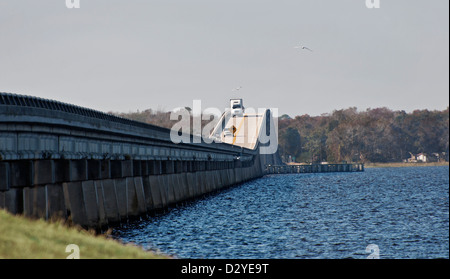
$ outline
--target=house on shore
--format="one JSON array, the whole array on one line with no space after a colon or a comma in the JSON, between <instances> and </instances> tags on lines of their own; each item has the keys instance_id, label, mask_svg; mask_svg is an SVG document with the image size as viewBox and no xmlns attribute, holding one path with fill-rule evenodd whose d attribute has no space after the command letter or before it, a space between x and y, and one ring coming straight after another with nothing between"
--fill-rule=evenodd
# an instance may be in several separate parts
<instances>
[{"instance_id":1,"label":"house on shore","mask_svg":"<svg viewBox=\"0 0 450 279\"><path fill-rule=\"evenodd\" d=\"M404 162L411 163L423 163L438 162L442 162L446 161L446 154L445 152L439 153L433 153L429 155L425 153L420 153L416 155L410 152L411 157L407 159L404 160Z\"/></svg>"}]
</instances>

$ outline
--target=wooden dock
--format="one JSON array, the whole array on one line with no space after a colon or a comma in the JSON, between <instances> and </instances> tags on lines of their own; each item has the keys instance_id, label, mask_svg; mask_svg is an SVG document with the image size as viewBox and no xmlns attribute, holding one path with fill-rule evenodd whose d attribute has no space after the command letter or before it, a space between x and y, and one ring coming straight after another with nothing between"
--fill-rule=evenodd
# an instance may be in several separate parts
<instances>
[{"instance_id":1,"label":"wooden dock","mask_svg":"<svg viewBox=\"0 0 450 279\"><path fill-rule=\"evenodd\" d=\"M267 165L265 171L266 174L280 174L301 173L316 173L339 172L364 172L364 164L358 163L352 164L321 164L299 165Z\"/></svg>"}]
</instances>

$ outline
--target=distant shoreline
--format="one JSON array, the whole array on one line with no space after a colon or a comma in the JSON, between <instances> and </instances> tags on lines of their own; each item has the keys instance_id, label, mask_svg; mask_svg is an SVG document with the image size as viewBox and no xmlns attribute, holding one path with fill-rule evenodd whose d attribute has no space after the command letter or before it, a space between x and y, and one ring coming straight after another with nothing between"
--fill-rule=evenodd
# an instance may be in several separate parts
<instances>
[{"instance_id":1,"label":"distant shoreline","mask_svg":"<svg viewBox=\"0 0 450 279\"><path fill-rule=\"evenodd\" d=\"M397 167L423 167L442 166L449 166L449 162L443 162L423 163L405 163L399 162L397 163L367 163L365 164L365 168L378 168Z\"/></svg>"},{"instance_id":2,"label":"distant shoreline","mask_svg":"<svg viewBox=\"0 0 450 279\"><path fill-rule=\"evenodd\" d=\"M443 162L423 163L409 163L397 162L395 163L366 163L364 164L365 168L378 168L399 167L424 167L443 166L449 166L449 162ZM301 163L287 163L287 165L307 165L309 164Z\"/></svg>"}]
</instances>

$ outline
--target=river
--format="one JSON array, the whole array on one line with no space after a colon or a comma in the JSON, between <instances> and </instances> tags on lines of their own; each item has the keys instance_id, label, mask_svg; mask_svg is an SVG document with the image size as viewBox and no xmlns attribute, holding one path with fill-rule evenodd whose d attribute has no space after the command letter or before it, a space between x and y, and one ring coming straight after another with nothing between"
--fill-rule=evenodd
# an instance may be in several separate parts
<instances>
[{"instance_id":1,"label":"river","mask_svg":"<svg viewBox=\"0 0 450 279\"><path fill-rule=\"evenodd\" d=\"M372 168L360 173L329 173L270 175L169 210L165 213L137 222L132 222L114 230L113 237L126 243L131 242L150 250L157 250L179 258L224 259L332 259L350 258L363 259L374 255L383 259L449 258L449 167ZM368 246L377 248L367 250Z\"/></svg>"}]
</instances>

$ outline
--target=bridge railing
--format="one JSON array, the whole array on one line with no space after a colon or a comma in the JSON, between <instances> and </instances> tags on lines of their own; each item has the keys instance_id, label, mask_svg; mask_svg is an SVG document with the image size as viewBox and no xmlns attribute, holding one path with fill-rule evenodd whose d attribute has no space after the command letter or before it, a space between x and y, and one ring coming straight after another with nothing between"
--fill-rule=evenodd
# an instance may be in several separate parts
<instances>
[{"instance_id":1,"label":"bridge railing","mask_svg":"<svg viewBox=\"0 0 450 279\"><path fill-rule=\"evenodd\" d=\"M170 129L160 127L119 117L101 112L64 103L30 96L24 96L6 93L0 93L0 160L45 159L128 159L148 160L161 159L204 160L232 161L238 157L243 161L250 160L258 151L221 143L208 144L200 137L190 135L190 143L174 144L170 137Z\"/></svg>"}]
</instances>

